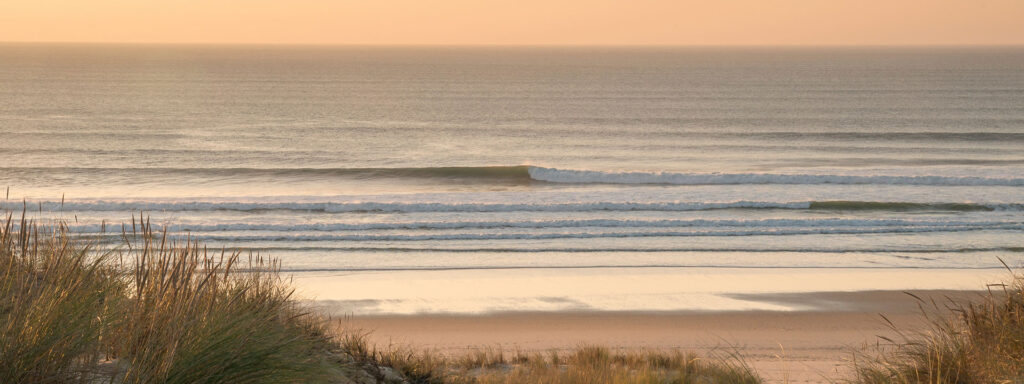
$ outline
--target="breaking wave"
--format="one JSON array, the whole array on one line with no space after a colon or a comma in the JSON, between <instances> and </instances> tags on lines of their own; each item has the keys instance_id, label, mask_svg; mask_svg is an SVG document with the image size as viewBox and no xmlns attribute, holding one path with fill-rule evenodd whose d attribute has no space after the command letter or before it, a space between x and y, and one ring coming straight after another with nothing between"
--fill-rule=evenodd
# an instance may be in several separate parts
<instances>
[{"instance_id":1,"label":"breaking wave","mask_svg":"<svg viewBox=\"0 0 1024 384\"><path fill-rule=\"evenodd\" d=\"M744 184L782 184L793 185L834 184L924 185L937 186L1024 186L1024 178L999 178L977 177L939 176L845 175L815 174L724 173L687 173L665 172L614 172L579 170L569 170L540 167L529 167L529 175L534 180L559 183L650 184L679 185L721 185Z\"/></svg>"}]
</instances>

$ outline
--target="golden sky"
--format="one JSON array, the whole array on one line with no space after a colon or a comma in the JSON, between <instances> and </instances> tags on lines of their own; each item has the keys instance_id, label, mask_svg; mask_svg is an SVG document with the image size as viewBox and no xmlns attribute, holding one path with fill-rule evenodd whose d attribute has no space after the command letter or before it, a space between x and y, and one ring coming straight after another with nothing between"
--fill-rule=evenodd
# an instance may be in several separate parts
<instances>
[{"instance_id":1,"label":"golden sky","mask_svg":"<svg viewBox=\"0 0 1024 384\"><path fill-rule=\"evenodd\" d=\"M1024 44L1024 0L551 0L0 0L0 41L329 44L572 44L597 45L646 44L660 45L893 45L916 44Z\"/></svg>"}]
</instances>

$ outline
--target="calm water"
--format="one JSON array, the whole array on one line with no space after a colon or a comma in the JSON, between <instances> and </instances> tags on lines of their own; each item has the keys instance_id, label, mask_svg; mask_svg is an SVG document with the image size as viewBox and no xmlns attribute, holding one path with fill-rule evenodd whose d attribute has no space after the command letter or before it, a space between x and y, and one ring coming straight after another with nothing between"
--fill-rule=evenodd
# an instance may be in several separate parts
<instances>
[{"instance_id":1,"label":"calm water","mask_svg":"<svg viewBox=\"0 0 1024 384\"><path fill-rule=\"evenodd\" d=\"M553 285L597 270L636 271L659 266L690 274L697 268L985 269L1001 267L998 257L1020 266L1024 248L1024 48L774 49L412 48L340 48L0 45L0 188L11 187L7 206L20 208L23 197L44 217L67 216L76 232L97 232L104 222L118 224L144 211L153 221L216 246L252 247L282 259L286 270L332 276L401 276L400 280L434 279L438 271L455 270L466 276L512 273L540 276ZM579 295L537 309L603 308ZM417 311L363 302L356 311ZM485 311L491 295L452 311ZM536 309L514 300L500 304L503 309ZM687 308L670 300L659 309Z\"/></svg>"}]
</instances>

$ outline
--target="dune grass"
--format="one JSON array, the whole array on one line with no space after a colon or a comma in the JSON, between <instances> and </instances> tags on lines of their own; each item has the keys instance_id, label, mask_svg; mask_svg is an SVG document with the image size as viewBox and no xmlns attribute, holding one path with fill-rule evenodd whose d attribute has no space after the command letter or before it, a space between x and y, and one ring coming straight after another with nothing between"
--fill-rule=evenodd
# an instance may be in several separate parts
<instances>
[{"instance_id":1,"label":"dune grass","mask_svg":"<svg viewBox=\"0 0 1024 384\"><path fill-rule=\"evenodd\" d=\"M119 341L111 344L113 356L125 356L125 382L152 382L154 378L167 383L222 382L304 382L317 379L323 371L315 349L318 323L305 321L306 315L292 299L292 289L279 277L277 263L252 255L243 260L240 253L210 255L196 243L168 244L165 236L156 244L153 236L143 236L141 248L131 253L135 256L127 300L114 336ZM147 227L143 233L152 233Z\"/></svg>"},{"instance_id":2,"label":"dune grass","mask_svg":"<svg viewBox=\"0 0 1024 384\"><path fill-rule=\"evenodd\" d=\"M896 345L873 356L858 356L854 369L856 377L850 382L865 384L899 383L904 384L973 384L1024 383L1024 277L1014 274L1010 284L1000 285L973 302L961 303L948 300L943 303L918 299L923 315L927 317L930 327L925 331L906 333L894 328L901 336L901 340L886 340Z\"/></svg>"},{"instance_id":3,"label":"dune grass","mask_svg":"<svg viewBox=\"0 0 1024 384\"><path fill-rule=\"evenodd\" d=\"M325 354L318 352L330 342L324 335L321 323L308 318L291 297L292 291L277 272L277 265L256 255L243 258L241 254L211 254L191 241L176 242L155 235L144 223L123 234L124 245L111 251L100 251L95 241L70 235L65 224L39 225L23 218L16 223L9 213L0 234L0 311L0 382L53 383L112 381L123 383L266 383L314 382L326 376Z\"/></svg>"},{"instance_id":4,"label":"dune grass","mask_svg":"<svg viewBox=\"0 0 1024 384\"><path fill-rule=\"evenodd\" d=\"M604 383L729 384L755 384L764 382L738 354L730 353L704 358L681 352L646 351L616 352L602 346L581 346L570 352L526 353L519 351L508 353L500 349L481 349L464 355L450 356L398 347L377 350L367 343L365 335L357 332L347 332L343 345L348 353L369 364L389 367L397 371L414 383L437 384L444 383L487 384L507 383L594 384Z\"/></svg>"},{"instance_id":5,"label":"dune grass","mask_svg":"<svg viewBox=\"0 0 1024 384\"><path fill-rule=\"evenodd\" d=\"M9 214L0 233L0 377L5 382L76 382L86 379L101 357L102 340L109 339L105 332L110 329L113 309L109 299L122 292L123 286L103 263L103 255L93 255L89 246L70 241L63 226L58 226L48 231L29 224L23 217L17 231Z\"/></svg>"},{"instance_id":6,"label":"dune grass","mask_svg":"<svg viewBox=\"0 0 1024 384\"><path fill-rule=\"evenodd\" d=\"M584 346L564 355L553 352L547 355L539 354L519 357L512 364L484 366L475 371L464 371L463 375L473 378L475 382L483 384L512 383L720 383L753 384L763 382L752 369L735 356L707 359L679 352L613 352L606 348L597 346Z\"/></svg>"}]
</instances>

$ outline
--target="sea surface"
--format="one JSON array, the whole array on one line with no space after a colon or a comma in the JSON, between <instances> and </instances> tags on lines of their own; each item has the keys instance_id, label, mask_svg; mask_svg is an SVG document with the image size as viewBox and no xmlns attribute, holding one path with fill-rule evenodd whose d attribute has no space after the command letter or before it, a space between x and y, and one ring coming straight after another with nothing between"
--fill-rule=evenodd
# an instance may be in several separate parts
<instances>
[{"instance_id":1,"label":"sea surface","mask_svg":"<svg viewBox=\"0 0 1024 384\"><path fill-rule=\"evenodd\" d=\"M64 217L76 233L120 232L121 224L146 215L155 226L215 247L246 248L275 257L299 282L316 281L307 291L347 313L486 312L508 310L671 310L757 307L735 302L707 305L705 293L727 294L753 276L767 292L776 284L790 290L952 288L948 273L968 274L1024 266L1024 48L799 48L367 47L55 45L0 44L0 186L4 207L42 218ZM717 285L699 280L718 275Z\"/></svg>"}]
</instances>

